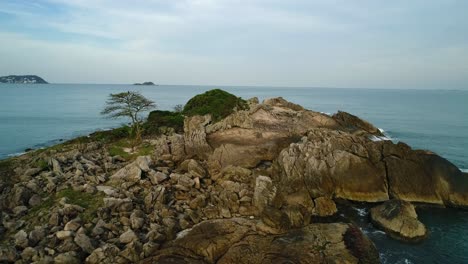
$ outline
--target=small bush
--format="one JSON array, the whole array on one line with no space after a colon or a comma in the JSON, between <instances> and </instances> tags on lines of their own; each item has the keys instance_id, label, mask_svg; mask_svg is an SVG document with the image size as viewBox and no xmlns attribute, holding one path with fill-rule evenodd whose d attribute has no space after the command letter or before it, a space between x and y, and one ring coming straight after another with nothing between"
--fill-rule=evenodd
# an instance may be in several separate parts
<instances>
[{"instance_id":1,"label":"small bush","mask_svg":"<svg viewBox=\"0 0 468 264\"><path fill-rule=\"evenodd\" d=\"M144 126L144 133L147 135L157 134L161 134L161 130L164 128L173 128L174 132L178 133L183 132L184 116L179 112L163 111L157 110L151 112L148 117L147 121Z\"/></svg>"},{"instance_id":2,"label":"small bush","mask_svg":"<svg viewBox=\"0 0 468 264\"><path fill-rule=\"evenodd\" d=\"M106 131L100 131L90 134L89 138L93 141L109 142L129 137L131 133L131 128L127 126L122 126L124 127L121 127Z\"/></svg>"},{"instance_id":3,"label":"small bush","mask_svg":"<svg viewBox=\"0 0 468 264\"><path fill-rule=\"evenodd\" d=\"M182 113L188 116L201 115L211 114L212 118L214 122L218 121L234 112L235 107L239 110L244 110L248 108L247 102L239 97L222 90L218 89L214 89L206 92L202 94L197 95L189 100L185 106Z\"/></svg>"},{"instance_id":4,"label":"small bush","mask_svg":"<svg viewBox=\"0 0 468 264\"><path fill-rule=\"evenodd\" d=\"M0 182L7 183L11 183L12 178L14 175L14 163L13 159L7 159L5 160L0 160Z\"/></svg>"},{"instance_id":5,"label":"small bush","mask_svg":"<svg viewBox=\"0 0 468 264\"><path fill-rule=\"evenodd\" d=\"M34 166L37 168L42 169L40 170L45 170L49 168L49 166L48 162L43 159L39 159L35 161Z\"/></svg>"}]
</instances>

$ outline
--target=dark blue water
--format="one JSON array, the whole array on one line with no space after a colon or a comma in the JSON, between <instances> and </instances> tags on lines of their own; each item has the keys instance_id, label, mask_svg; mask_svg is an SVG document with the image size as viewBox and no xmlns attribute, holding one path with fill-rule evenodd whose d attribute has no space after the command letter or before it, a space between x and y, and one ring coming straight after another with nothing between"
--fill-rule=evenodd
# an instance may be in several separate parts
<instances>
[{"instance_id":1,"label":"dark blue water","mask_svg":"<svg viewBox=\"0 0 468 264\"><path fill-rule=\"evenodd\" d=\"M384 129L386 134L396 141L404 141L414 148L429 149L448 159L460 168L468 169L468 90L397 90L363 89L299 88L278 87L182 86L80 85L71 84L35 85L22 85L0 84L0 159L16 153L20 153L31 147L36 148L55 143L62 139L67 139L92 132L96 130L114 127L128 121L105 119L99 114L103 107L108 94L130 90L137 90L147 97L157 102L159 109L169 109L178 104L183 104L194 95L213 88L221 88L244 98L256 96L262 99L279 96L313 110L329 113L344 110L368 120L379 128ZM447 210L442 212L432 209L420 212L421 218L431 231L430 239L419 245L405 245L388 239L378 232L369 231L387 263L468 263L468 216L466 212Z\"/></svg>"}]
</instances>

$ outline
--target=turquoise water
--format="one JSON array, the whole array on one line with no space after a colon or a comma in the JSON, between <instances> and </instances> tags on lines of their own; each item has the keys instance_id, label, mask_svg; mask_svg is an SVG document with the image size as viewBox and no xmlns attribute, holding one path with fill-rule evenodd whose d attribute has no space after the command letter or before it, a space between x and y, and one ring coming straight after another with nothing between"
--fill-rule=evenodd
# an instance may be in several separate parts
<instances>
[{"instance_id":1,"label":"turquoise water","mask_svg":"<svg viewBox=\"0 0 468 264\"><path fill-rule=\"evenodd\" d=\"M157 102L159 109L169 109L178 104L183 104L194 95L212 88L221 88L244 98L256 96L260 99L279 96L313 110L329 113L343 110L362 117L385 131L387 135L396 141L403 141L415 148L431 150L448 159L460 168L468 169L468 90L397 90L363 89L295 88L282 87L178 86L84 85L66 84L28 85L0 84L0 159L22 152L27 148L38 148L100 129L105 129L121 125L125 120L106 120L99 114L109 93L131 90L137 90L147 97ZM406 245L387 239L385 235L371 229L367 230L383 254L382 258L388 263L468 263L467 253L468 245L468 213L459 211L430 209L421 211L421 218L431 231L431 235L427 241L418 245Z\"/></svg>"}]
</instances>

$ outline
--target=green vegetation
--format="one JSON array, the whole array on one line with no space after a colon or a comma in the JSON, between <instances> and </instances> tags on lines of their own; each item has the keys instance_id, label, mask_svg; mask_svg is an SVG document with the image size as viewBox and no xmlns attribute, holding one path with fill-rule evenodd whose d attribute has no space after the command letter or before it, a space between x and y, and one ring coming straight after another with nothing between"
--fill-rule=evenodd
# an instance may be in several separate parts
<instances>
[{"instance_id":1,"label":"green vegetation","mask_svg":"<svg viewBox=\"0 0 468 264\"><path fill-rule=\"evenodd\" d=\"M49 168L49 166L48 162L43 159L39 159L34 162L34 167L39 168L42 170L45 170Z\"/></svg>"},{"instance_id":2,"label":"green vegetation","mask_svg":"<svg viewBox=\"0 0 468 264\"><path fill-rule=\"evenodd\" d=\"M184 116L179 112L163 111L157 110L151 112L148 117L147 121L144 126L144 131L146 135L151 135L155 134L158 135L162 133L166 128L173 128L174 132L178 133L183 132Z\"/></svg>"},{"instance_id":3,"label":"green vegetation","mask_svg":"<svg viewBox=\"0 0 468 264\"><path fill-rule=\"evenodd\" d=\"M248 105L246 101L227 92L219 89L215 89L206 92L202 94L197 95L189 100L185 106L182 113L188 116L211 114L214 122L218 121L234 112L234 109L243 110L247 109Z\"/></svg>"},{"instance_id":4,"label":"green vegetation","mask_svg":"<svg viewBox=\"0 0 468 264\"><path fill-rule=\"evenodd\" d=\"M58 204L59 200L65 197L68 200L67 203L77 205L85 209L84 211L79 214L80 218L85 222L89 222L96 217L97 210L103 206L103 202L104 194L102 193L93 194L74 190L70 188L59 191L59 192L43 200L42 203L30 209L27 215L22 218L29 223L31 227L35 225L41 225L47 222L49 218L45 217L56 204Z\"/></svg>"},{"instance_id":5,"label":"green vegetation","mask_svg":"<svg viewBox=\"0 0 468 264\"><path fill-rule=\"evenodd\" d=\"M120 118L125 117L130 119L132 124L132 130L134 133L136 144L140 142L142 133L141 126L143 121L140 117L140 113L156 108L156 104L142 95L138 92L133 91L124 92L115 94L110 94L109 98L106 102L106 106L100 114L104 115L109 118Z\"/></svg>"},{"instance_id":6,"label":"green vegetation","mask_svg":"<svg viewBox=\"0 0 468 264\"><path fill-rule=\"evenodd\" d=\"M103 206L103 201L104 195L103 193L93 194L74 190L69 188L70 189L66 189L59 191L56 195L56 200L59 200L64 197L68 199L68 203L72 204L77 205L85 209L80 215L80 218L85 222L89 222L95 217L97 210Z\"/></svg>"},{"instance_id":7,"label":"green vegetation","mask_svg":"<svg viewBox=\"0 0 468 264\"><path fill-rule=\"evenodd\" d=\"M14 174L14 170L13 172L14 166L14 160L12 159L7 159L5 160L0 160L0 183L11 184L12 177Z\"/></svg>"},{"instance_id":8,"label":"green vegetation","mask_svg":"<svg viewBox=\"0 0 468 264\"><path fill-rule=\"evenodd\" d=\"M125 159L128 160L132 160L139 156L149 155L151 154L153 150L153 146L148 143L144 142L141 144L137 146L133 146L133 144L132 140L127 139L123 139L109 145L108 148L109 154L112 156L120 156ZM127 151L124 150L128 149L132 151L131 152Z\"/></svg>"}]
</instances>

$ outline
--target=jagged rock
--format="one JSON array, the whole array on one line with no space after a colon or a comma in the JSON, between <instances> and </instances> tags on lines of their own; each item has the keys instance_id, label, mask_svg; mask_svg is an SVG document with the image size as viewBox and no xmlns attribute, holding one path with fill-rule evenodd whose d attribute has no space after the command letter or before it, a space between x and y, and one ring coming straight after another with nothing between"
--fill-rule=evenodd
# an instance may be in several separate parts
<instances>
[{"instance_id":1,"label":"jagged rock","mask_svg":"<svg viewBox=\"0 0 468 264\"><path fill-rule=\"evenodd\" d=\"M77 231L81 226L80 222L82 221L78 219L73 219L65 224L64 229L66 231Z\"/></svg>"},{"instance_id":2,"label":"jagged rock","mask_svg":"<svg viewBox=\"0 0 468 264\"><path fill-rule=\"evenodd\" d=\"M53 172L61 174L62 173L62 169L60 163L55 159L51 158L50 160L50 164L52 167Z\"/></svg>"},{"instance_id":3,"label":"jagged rock","mask_svg":"<svg viewBox=\"0 0 468 264\"><path fill-rule=\"evenodd\" d=\"M148 174L148 177L153 185L156 185L161 183L170 178L169 177L167 174L157 171L158 172L152 171L151 170Z\"/></svg>"},{"instance_id":4,"label":"jagged rock","mask_svg":"<svg viewBox=\"0 0 468 264\"><path fill-rule=\"evenodd\" d=\"M115 259L120 253L120 251L118 247L112 244L107 243L102 246L96 249L87 257L85 262L89 264L114 263Z\"/></svg>"},{"instance_id":5,"label":"jagged rock","mask_svg":"<svg viewBox=\"0 0 468 264\"><path fill-rule=\"evenodd\" d=\"M185 149L187 156L192 157L197 157L200 159L206 159L212 151L212 149L208 143L206 133L205 127L211 122L211 118L210 114L205 116L199 116L187 117L184 121L184 135Z\"/></svg>"},{"instance_id":6,"label":"jagged rock","mask_svg":"<svg viewBox=\"0 0 468 264\"><path fill-rule=\"evenodd\" d=\"M145 172L149 172L150 170L149 166L150 166L152 161L150 156L138 156L134 163L143 171Z\"/></svg>"},{"instance_id":7,"label":"jagged rock","mask_svg":"<svg viewBox=\"0 0 468 264\"><path fill-rule=\"evenodd\" d=\"M24 215L28 212L28 208L25 206L16 206L18 207L14 207L12 211L15 216L16 217L20 217Z\"/></svg>"},{"instance_id":8,"label":"jagged rock","mask_svg":"<svg viewBox=\"0 0 468 264\"><path fill-rule=\"evenodd\" d=\"M94 250L94 247L91 240L84 232L80 232L75 236L74 241L83 251L89 253L87 254L91 254Z\"/></svg>"},{"instance_id":9,"label":"jagged rock","mask_svg":"<svg viewBox=\"0 0 468 264\"><path fill-rule=\"evenodd\" d=\"M29 243L28 237L27 233L23 230L20 230L20 231L16 233L14 237L15 241L15 245L20 248L24 248L28 247Z\"/></svg>"},{"instance_id":10,"label":"jagged rock","mask_svg":"<svg viewBox=\"0 0 468 264\"><path fill-rule=\"evenodd\" d=\"M265 207L269 205L274 198L276 194L276 186L274 186L272 181L270 177L264 176L258 176L256 180L254 195L253 199L254 203L254 205L258 208L259 212L262 212Z\"/></svg>"},{"instance_id":11,"label":"jagged rock","mask_svg":"<svg viewBox=\"0 0 468 264\"><path fill-rule=\"evenodd\" d=\"M71 237L73 237L74 233L75 232L69 231L60 231L56 233L57 238L61 240L63 240L67 239Z\"/></svg>"},{"instance_id":12,"label":"jagged rock","mask_svg":"<svg viewBox=\"0 0 468 264\"><path fill-rule=\"evenodd\" d=\"M6 208L10 208L11 209L17 206L27 205L29 200L32 195L30 190L28 188L21 186L15 185L9 197L10 198L8 203L7 204Z\"/></svg>"},{"instance_id":13,"label":"jagged rock","mask_svg":"<svg viewBox=\"0 0 468 264\"><path fill-rule=\"evenodd\" d=\"M130 217L130 221L132 229L137 230L143 227L143 226L145 222L145 218L144 220L145 215L143 211L137 210L135 211L133 211Z\"/></svg>"},{"instance_id":14,"label":"jagged rock","mask_svg":"<svg viewBox=\"0 0 468 264\"><path fill-rule=\"evenodd\" d=\"M41 204L42 200L41 196L37 194L33 194L35 195L32 195L30 199L28 201L29 206L33 207L38 205Z\"/></svg>"},{"instance_id":15,"label":"jagged rock","mask_svg":"<svg viewBox=\"0 0 468 264\"><path fill-rule=\"evenodd\" d=\"M366 132L377 136L383 136L382 132L379 129L368 122L359 118L359 117L353 115L346 112L340 111L339 111L331 117L334 119L341 125L349 130L353 131L357 131L361 130Z\"/></svg>"},{"instance_id":16,"label":"jagged rock","mask_svg":"<svg viewBox=\"0 0 468 264\"><path fill-rule=\"evenodd\" d=\"M33 257L37 255L37 250L31 247L28 247L24 249L21 254L21 258L25 261L29 261L30 262L33 258Z\"/></svg>"},{"instance_id":17,"label":"jagged rock","mask_svg":"<svg viewBox=\"0 0 468 264\"><path fill-rule=\"evenodd\" d=\"M111 182L116 183L134 183L138 182L141 178L142 169L136 164L135 163L131 163L120 170L118 171L110 177Z\"/></svg>"},{"instance_id":18,"label":"jagged rock","mask_svg":"<svg viewBox=\"0 0 468 264\"><path fill-rule=\"evenodd\" d=\"M77 256L76 252L70 251L72 252L67 252L57 255L54 259L54 263L59 264L76 264L80 263L80 262Z\"/></svg>"},{"instance_id":19,"label":"jagged rock","mask_svg":"<svg viewBox=\"0 0 468 264\"><path fill-rule=\"evenodd\" d=\"M34 246L38 243L46 236L46 232L44 228L40 226L37 227L35 227L29 234L30 245Z\"/></svg>"},{"instance_id":20,"label":"jagged rock","mask_svg":"<svg viewBox=\"0 0 468 264\"><path fill-rule=\"evenodd\" d=\"M133 230L130 229L120 235L119 239L120 243L127 244L134 241L137 241L138 239L137 235L135 234Z\"/></svg>"},{"instance_id":21,"label":"jagged rock","mask_svg":"<svg viewBox=\"0 0 468 264\"><path fill-rule=\"evenodd\" d=\"M143 250L142 244L138 241L132 241L132 242L126 245L124 250L121 251L119 255L120 256L127 260L131 263L135 263L139 261L140 259L140 254Z\"/></svg>"},{"instance_id":22,"label":"jagged rock","mask_svg":"<svg viewBox=\"0 0 468 264\"><path fill-rule=\"evenodd\" d=\"M143 249L144 257L149 257L155 254L158 249L159 249L160 245L156 243L150 242L148 242L143 245Z\"/></svg>"},{"instance_id":23,"label":"jagged rock","mask_svg":"<svg viewBox=\"0 0 468 264\"><path fill-rule=\"evenodd\" d=\"M424 225L417 219L417 215L414 206L409 202L398 200L391 200L371 209L370 211L372 222L377 226L385 231L390 236L403 241L416 242L425 238L427 234L427 231Z\"/></svg>"},{"instance_id":24,"label":"jagged rock","mask_svg":"<svg viewBox=\"0 0 468 264\"><path fill-rule=\"evenodd\" d=\"M251 176L252 173L251 170L237 166L230 166L232 165L225 167L221 172L221 179L219 180L228 180L236 182L246 183L250 183L253 179Z\"/></svg>"},{"instance_id":25,"label":"jagged rock","mask_svg":"<svg viewBox=\"0 0 468 264\"><path fill-rule=\"evenodd\" d=\"M196 160L190 159L187 166L188 172L193 177L204 178L206 174L206 171Z\"/></svg>"},{"instance_id":26,"label":"jagged rock","mask_svg":"<svg viewBox=\"0 0 468 264\"><path fill-rule=\"evenodd\" d=\"M131 199L129 198L122 199L116 198L105 198L103 199L104 203L104 207L111 209L113 211L123 212L127 212L133 210L133 204Z\"/></svg>"},{"instance_id":27,"label":"jagged rock","mask_svg":"<svg viewBox=\"0 0 468 264\"><path fill-rule=\"evenodd\" d=\"M273 174L281 188L280 193L287 194L301 192L310 194L311 198L316 198L324 196L360 201L374 202L385 201L392 197L404 200L431 203L461 206L468 206L468 179L455 166L444 159L432 153L413 150L403 143L395 144L389 141L381 141L375 142L365 137L353 135L347 132L322 129L312 129L301 142L292 144L280 153L275 164L275 170Z\"/></svg>"}]
</instances>

